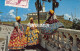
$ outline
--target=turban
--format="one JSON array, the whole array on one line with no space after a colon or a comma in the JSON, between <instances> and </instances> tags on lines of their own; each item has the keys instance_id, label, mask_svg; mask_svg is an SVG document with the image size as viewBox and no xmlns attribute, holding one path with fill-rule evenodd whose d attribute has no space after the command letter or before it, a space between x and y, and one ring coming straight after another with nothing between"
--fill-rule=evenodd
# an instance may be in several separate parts
<instances>
[{"instance_id":1,"label":"turban","mask_svg":"<svg viewBox=\"0 0 80 51\"><path fill-rule=\"evenodd\" d=\"M49 11L51 15L52 14L55 12L52 10Z\"/></svg>"},{"instance_id":2,"label":"turban","mask_svg":"<svg viewBox=\"0 0 80 51\"><path fill-rule=\"evenodd\" d=\"M21 19L20 18L22 17L18 16L16 18L17 21Z\"/></svg>"},{"instance_id":3,"label":"turban","mask_svg":"<svg viewBox=\"0 0 80 51\"><path fill-rule=\"evenodd\" d=\"M30 20L33 20L33 17L31 17Z\"/></svg>"}]
</instances>

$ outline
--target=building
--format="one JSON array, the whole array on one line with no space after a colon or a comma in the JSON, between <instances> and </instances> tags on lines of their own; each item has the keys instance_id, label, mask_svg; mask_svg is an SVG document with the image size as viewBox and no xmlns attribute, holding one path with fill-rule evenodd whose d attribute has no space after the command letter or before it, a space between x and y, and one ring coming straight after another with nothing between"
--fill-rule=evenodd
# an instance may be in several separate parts
<instances>
[{"instance_id":1,"label":"building","mask_svg":"<svg viewBox=\"0 0 80 51\"><path fill-rule=\"evenodd\" d=\"M47 19L48 13L46 12L40 12L40 20L46 20ZM27 19L31 18L32 16L34 20L37 20L38 18L37 13L31 13L27 14Z\"/></svg>"},{"instance_id":2,"label":"building","mask_svg":"<svg viewBox=\"0 0 80 51\"><path fill-rule=\"evenodd\" d=\"M39 16L40 16L40 20L44 20L48 19L49 15L48 12L45 12L45 3L43 1L43 4L42 11L40 11L40 15ZM38 17L37 12L33 13L28 13L27 15L27 19L25 20L29 20L32 16L34 20L38 20ZM58 18L64 18L64 15L59 16L58 14L57 17Z\"/></svg>"},{"instance_id":3,"label":"building","mask_svg":"<svg viewBox=\"0 0 80 51\"><path fill-rule=\"evenodd\" d=\"M43 1L43 6L41 11L40 12L40 20L46 20L48 16L48 12L45 12L45 3ZM34 20L37 20L38 19L37 12L33 13L28 13L27 15L27 19L25 20L27 20L32 17L33 17Z\"/></svg>"},{"instance_id":4,"label":"building","mask_svg":"<svg viewBox=\"0 0 80 51\"><path fill-rule=\"evenodd\" d=\"M57 15L55 16L59 19L64 19L64 15Z\"/></svg>"},{"instance_id":5,"label":"building","mask_svg":"<svg viewBox=\"0 0 80 51\"><path fill-rule=\"evenodd\" d=\"M43 1L43 7L42 12L45 12L45 3Z\"/></svg>"}]
</instances>

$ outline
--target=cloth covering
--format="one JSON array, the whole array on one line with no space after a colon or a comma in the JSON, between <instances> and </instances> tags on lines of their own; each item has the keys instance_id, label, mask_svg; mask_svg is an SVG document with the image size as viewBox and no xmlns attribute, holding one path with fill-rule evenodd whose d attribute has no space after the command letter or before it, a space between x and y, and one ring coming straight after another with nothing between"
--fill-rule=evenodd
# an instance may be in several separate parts
<instances>
[{"instance_id":1,"label":"cloth covering","mask_svg":"<svg viewBox=\"0 0 80 51\"><path fill-rule=\"evenodd\" d=\"M27 27L26 31L27 43L28 46L36 45L40 42L39 41L38 37L39 39L38 35L39 33L38 28L37 30L35 27L37 26L33 24L34 25L30 24L30 22L28 25L29 27ZM33 27L36 29L31 29ZM30 25L32 25L32 27L31 28Z\"/></svg>"},{"instance_id":2,"label":"cloth covering","mask_svg":"<svg viewBox=\"0 0 80 51\"><path fill-rule=\"evenodd\" d=\"M27 44L27 38L25 36L23 31L23 28L22 25L17 22L14 23L15 26L14 27L18 26L19 28L18 28L18 31L16 31L16 29L13 30L13 32L11 33L11 37L10 37L9 44L8 44L8 49L13 49L16 50L16 49L23 49L26 45ZM21 26L19 26L20 24ZM20 28L22 28L20 29ZM22 31L21 30L22 29ZM15 24L16 24L16 25Z\"/></svg>"},{"instance_id":3,"label":"cloth covering","mask_svg":"<svg viewBox=\"0 0 80 51\"><path fill-rule=\"evenodd\" d=\"M45 24L47 24L45 23L49 24L49 27L41 27L41 33L46 35L50 35L56 33L56 30L60 27L64 27L64 26L61 22L57 20L55 13L54 14L54 15L49 17L46 21L47 22L42 23Z\"/></svg>"},{"instance_id":4,"label":"cloth covering","mask_svg":"<svg viewBox=\"0 0 80 51\"><path fill-rule=\"evenodd\" d=\"M56 33L56 30L60 27L64 26L61 22L57 22L55 23L49 24L49 27L42 27L41 30L42 35L43 34L50 35ZM45 24L45 23L44 22L44 24Z\"/></svg>"}]
</instances>

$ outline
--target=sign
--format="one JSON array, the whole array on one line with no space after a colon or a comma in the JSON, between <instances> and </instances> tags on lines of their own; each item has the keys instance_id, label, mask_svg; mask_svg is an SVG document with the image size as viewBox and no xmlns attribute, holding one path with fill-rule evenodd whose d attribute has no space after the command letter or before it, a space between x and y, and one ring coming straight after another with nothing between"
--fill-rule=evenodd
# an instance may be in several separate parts
<instances>
[{"instance_id":1,"label":"sign","mask_svg":"<svg viewBox=\"0 0 80 51\"><path fill-rule=\"evenodd\" d=\"M28 8L28 6L29 0L5 0L5 6L10 6L15 7Z\"/></svg>"}]
</instances>

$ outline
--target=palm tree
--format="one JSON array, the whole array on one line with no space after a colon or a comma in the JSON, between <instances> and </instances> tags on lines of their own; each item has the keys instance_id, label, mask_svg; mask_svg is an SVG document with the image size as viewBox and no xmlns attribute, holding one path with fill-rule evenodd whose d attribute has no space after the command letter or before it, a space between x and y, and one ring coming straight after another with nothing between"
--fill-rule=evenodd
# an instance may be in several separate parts
<instances>
[{"instance_id":1,"label":"palm tree","mask_svg":"<svg viewBox=\"0 0 80 51\"><path fill-rule=\"evenodd\" d=\"M59 2L58 4L57 0L41 0L43 1L52 2L52 8L54 11L56 7L57 8L59 6ZM60 1L61 1L62 0L60 0Z\"/></svg>"}]
</instances>

